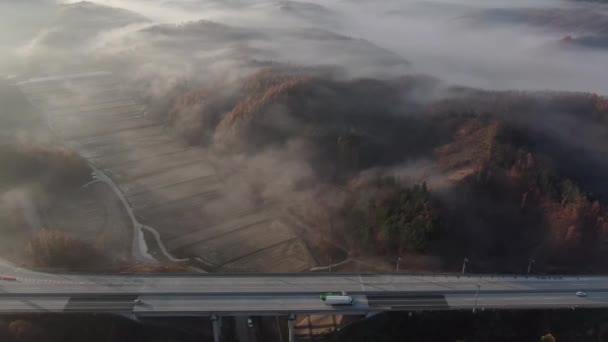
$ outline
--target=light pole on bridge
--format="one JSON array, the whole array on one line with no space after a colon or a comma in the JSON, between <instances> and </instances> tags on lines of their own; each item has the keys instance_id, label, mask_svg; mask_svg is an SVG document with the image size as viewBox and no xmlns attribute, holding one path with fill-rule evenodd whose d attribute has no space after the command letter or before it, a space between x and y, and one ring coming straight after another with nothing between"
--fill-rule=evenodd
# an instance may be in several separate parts
<instances>
[{"instance_id":1,"label":"light pole on bridge","mask_svg":"<svg viewBox=\"0 0 608 342\"><path fill-rule=\"evenodd\" d=\"M462 269L461 274L465 274L466 269L466 265L469 261L469 259L465 257L463 261Z\"/></svg>"},{"instance_id":2,"label":"light pole on bridge","mask_svg":"<svg viewBox=\"0 0 608 342\"><path fill-rule=\"evenodd\" d=\"M530 260L529 258L529 262L527 270L527 275L529 275L531 270L532 264L535 263L535 260L531 258Z\"/></svg>"}]
</instances>

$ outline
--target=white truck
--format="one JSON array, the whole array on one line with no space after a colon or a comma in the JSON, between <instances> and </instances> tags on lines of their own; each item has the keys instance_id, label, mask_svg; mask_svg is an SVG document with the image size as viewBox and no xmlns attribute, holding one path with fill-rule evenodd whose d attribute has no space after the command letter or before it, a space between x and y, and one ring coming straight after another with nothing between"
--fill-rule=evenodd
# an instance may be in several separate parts
<instances>
[{"instance_id":1,"label":"white truck","mask_svg":"<svg viewBox=\"0 0 608 342\"><path fill-rule=\"evenodd\" d=\"M325 293L320 296L320 297L325 303L327 305L352 305L353 303L353 298L343 293Z\"/></svg>"}]
</instances>

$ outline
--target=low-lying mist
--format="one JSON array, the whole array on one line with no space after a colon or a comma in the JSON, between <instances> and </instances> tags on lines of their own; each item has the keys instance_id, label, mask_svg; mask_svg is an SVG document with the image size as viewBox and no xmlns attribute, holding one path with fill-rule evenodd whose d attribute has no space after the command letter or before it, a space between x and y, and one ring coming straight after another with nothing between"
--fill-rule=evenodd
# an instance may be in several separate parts
<instances>
[{"instance_id":1,"label":"low-lying mist","mask_svg":"<svg viewBox=\"0 0 608 342\"><path fill-rule=\"evenodd\" d=\"M562 90L608 93L604 80L608 76L603 65L608 53L605 49L582 49L566 47L560 42L565 36L598 35L605 34L606 6L568 1L521 1L505 3L470 1L365 2L338 1L308 2L286 1L175 1L171 2L127 0L96 1L96 3L124 8L164 24L179 24L202 19L235 27L251 32L263 32L267 39L254 37L238 42L238 48L233 40L214 48L215 54L206 47L202 53L225 59L227 50L243 49L238 59L257 58L308 65L321 65L332 64L344 67L353 75L378 76L406 72L430 74L451 83L491 89ZM324 42L331 37L330 32L357 39L363 39L377 47L380 59L385 49L412 63L409 69L385 69L383 60L371 58L361 63L351 58L368 53L347 45L336 45L336 51ZM314 37L308 35L304 40L301 34L276 34L277 30L317 32ZM168 49L146 51L155 56ZM169 64L176 56L166 56L164 65ZM190 55L201 46L192 43ZM273 52L269 54L255 55L264 50ZM229 55L233 57L239 52L229 51ZM134 37L139 41L147 39Z\"/></svg>"},{"instance_id":2,"label":"low-lying mist","mask_svg":"<svg viewBox=\"0 0 608 342\"><path fill-rule=\"evenodd\" d=\"M130 90L125 93L144 107L144 117L163 124L168 134L202 150L222 173L225 190L203 209L216 219L278 203L308 218L319 234L344 234L337 246L356 256L373 252L385 256L403 253L428 253L441 256L447 265L465 252L488 261L487 268L502 264L504 270L538 253L537 261L556 268L589 257L598 262L608 230L603 174L608 170L605 150L608 83L608 49L579 47L564 37L604 36L608 7L584 2L539 0L500 3L469 0L429 1L184 1L99 0L90 2L32 3L19 13L49 13L51 19L10 43L2 60L13 64L21 77L107 69ZM74 87L75 102L99 95ZM562 249L577 255L570 260L563 260ZM7 29L18 31L17 23Z\"/></svg>"}]
</instances>

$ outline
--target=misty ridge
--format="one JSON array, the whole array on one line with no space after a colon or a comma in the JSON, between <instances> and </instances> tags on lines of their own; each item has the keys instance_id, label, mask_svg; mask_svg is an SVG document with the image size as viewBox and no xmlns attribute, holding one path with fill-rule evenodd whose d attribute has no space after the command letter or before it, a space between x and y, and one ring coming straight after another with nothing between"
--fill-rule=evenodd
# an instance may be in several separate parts
<instances>
[{"instance_id":1,"label":"misty ridge","mask_svg":"<svg viewBox=\"0 0 608 342\"><path fill-rule=\"evenodd\" d=\"M548 272L581 270L581 266L602 273L608 235L607 187L608 89L608 50L604 41L608 34L608 6L594 2L553 0L490 2L467 0L425 1L178 1L101 0L89 2L32 1L1 5L45 20L2 28L23 38L1 47L6 53L0 64L2 73L22 78L96 70L110 71L129 89L128 94L144 107L145 118L162 124L170 136L202 150L223 173L224 191L197 210L217 221L244 211L279 205L312 228L304 238L314 254L346 255L363 260L380 255L377 269L385 269L397 254L411 256L403 267L413 270L452 270L464 255L476 261L477 271L518 272L531 256ZM81 102L100 94L73 86ZM192 257L191 252L176 251L178 256Z\"/></svg>"}]
</instances>

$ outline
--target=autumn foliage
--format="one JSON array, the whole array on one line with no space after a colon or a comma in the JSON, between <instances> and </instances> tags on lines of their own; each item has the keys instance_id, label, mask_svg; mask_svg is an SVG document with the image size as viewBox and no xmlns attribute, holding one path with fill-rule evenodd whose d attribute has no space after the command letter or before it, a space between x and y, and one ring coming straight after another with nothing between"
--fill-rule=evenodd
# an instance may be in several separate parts
<instances>
[{"instance_id":1,"label":"autumn foliage","mask_svg":"<svg viewBox=\"0 0 608 342\"><path fill-rule=\"evenodd\" d=\"M488 264L487 270L520 271L514 268L534 255L538 267L545 265L558 268L585 258L598 266L608 234L608 213L604 200L593 192L607 192L596 185L603 169L602 138L608 130L608 99L592 93L505 91L486 91L462 87L440 87L436 80L412 76L389 80L363 79L339 79L302 69L268 68L233 82L194 88L175 97L168 122L190 142L220 148L225 153L256 153L269 147L280 148L292 141L305 141L307 149L300 157L311 165L318 176L318 183L329 182L346 193L338 226L356 250L374 250L379 253L439 253L448 263L464 254ZM431 164L421 178L408 183L398 179L388 185L361 178L360 172L405 167L419 159ZM595 141L581 133L593 127ZM429 174L432 179L422 186Z\"/></svg>"},{"instance_id":2,"label":"autumn foliage","mask_svg":"<svg viewBox=\"0 0 608 342\"><path fill-rule=\"evenodd\" d=\"M33 181L46 187L57 189L82 185L87 180L90 178L91 171L88 165L84 159L74 152L63 148L55 147L50 148L37 145L4 145L0 147L0 160L3 166L0 172L3 176L16 182Z\"/></svg>"},{"instance_id":3,"label":"autumn foliage","mask_svg":"<svg viewBox=\"0 0 608 342\"><path fill-rule=\"evenodd\" d=\"M90 268L100 264L104 261L102 253L92 246L82 241L68 235L62 231L49 229L42 229L34 234L26 246L26 250L33 266L43 268L77 270Z\"/></svg>"}]
</instances>

